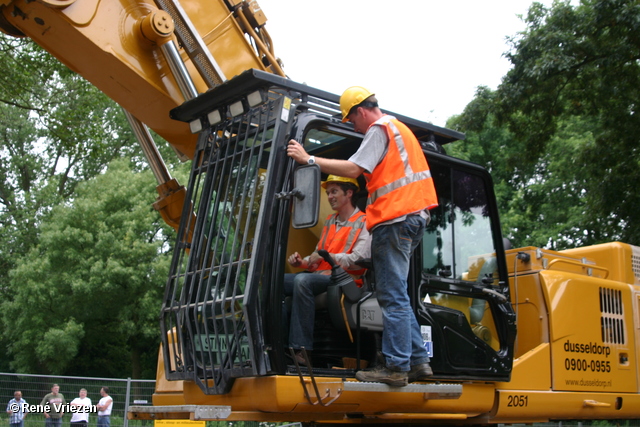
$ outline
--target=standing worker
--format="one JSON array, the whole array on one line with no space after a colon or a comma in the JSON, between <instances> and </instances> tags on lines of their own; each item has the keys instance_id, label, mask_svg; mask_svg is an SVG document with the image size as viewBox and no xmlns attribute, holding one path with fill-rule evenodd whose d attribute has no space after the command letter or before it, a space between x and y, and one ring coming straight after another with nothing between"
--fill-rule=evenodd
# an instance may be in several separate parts
<instances>
[{"instance_id":1,"label":"standing worker","mask_svg":"<svg viewBox=\"0 0 640 427\"><path fill-rule=\"evenodd\" d=\"M347 89L340 98L342 121L353 123L355 131L365 134L358 151L347 160L322 158L309 155L298 141L290 140L287 150L288 155L301 164L318 164L323 172L354 178L364 173L369 197L366 213L366 224L372 236L371 250L376 282L377 297L383 313L383 326L382 351L386 364L370 371L359 371L356 375L357 380L369 382L381 382L398 387L414 381L423 380L432 375L428 353L424 346L419 325L412 310L408 293L408 277L411 255L421 240L426 225L430 219L429 209L438 205L435 189L428 164L417 139L408 127L392 116L382 113L374 94L362 87L355 86Z\"/></svg>"}]
</instances>

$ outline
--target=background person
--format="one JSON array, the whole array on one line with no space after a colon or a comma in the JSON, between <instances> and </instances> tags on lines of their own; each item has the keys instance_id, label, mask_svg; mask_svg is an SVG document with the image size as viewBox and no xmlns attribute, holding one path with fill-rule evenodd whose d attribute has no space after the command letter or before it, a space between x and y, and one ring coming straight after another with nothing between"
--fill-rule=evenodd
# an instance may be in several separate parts
<instances>
[{"instance_id":1,"label":"background person","mask_svg":"<svg viewBox=\"0 0 640 427\"><path fill-rule=\"evenodd\" d=\"M91 410L91 399L87 397L87 389L81 388L79 392L79 397L75 398L70 404L71 407L75 407L78 409L72 412L72 416L70 422L70 427L87 427L89 419L89 415Z\"/></svg>"},{"instance_id":2,"label":"background person","mask_svg":"<svg viewBox=\"0 0 640 427\"><path fill-rule=\"evenodd\" d=\"M64 406L66 403L64 396L59 391L60 388L58 384L53 384L51 390L42 400L40 404L42 406L49 405L49 412L44 411L45 421L45 427L61 427L62 422L62 418L64 414Z\"/></svg>"},{"instance_id":3,"label":"background person","mask_svg":"<svg viewBox=\"0 0 640 427\"><path fill-rule=\"evenodd\" d=\"M109 387L105 386L100 389L101 398L98 403L97 407L98 411L98 418L97 427L110 427L110 417L112 410L113 400L109 394Z\"/></svg>"},{"instance_id":4,"label":"background person","mask_svg":"<svg viewBox=\"0 0 640 427\"><path fill-rule=\"evenodd\" d=\"M21 391L14 391L14 398L9 401L6 412L9 414L9 421L10 427L24 427L24 420L28 412L27 403L22 397Z\"/></svg>"}]
</instances>

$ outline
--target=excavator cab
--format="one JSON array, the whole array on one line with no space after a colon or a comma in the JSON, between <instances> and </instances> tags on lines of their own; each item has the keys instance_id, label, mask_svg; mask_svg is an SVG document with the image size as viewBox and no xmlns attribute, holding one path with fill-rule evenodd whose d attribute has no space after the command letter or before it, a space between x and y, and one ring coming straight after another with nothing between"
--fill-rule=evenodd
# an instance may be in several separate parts
<instances>
[{"instance_id":1,"label":"excavator cab","mask_svg":"<svg viewBox=\"0 0 640 427\"><path fill-rule=\"evenodd\" d=\"M423 242L414 254L409 282L409 289L426 345L431 350L432 362L439 370L435 375L452 376L459 378L504 380L509 377L508 362L515 331L510 305L501 237L490 175L479 166L447 156L431 136L425 135L425 149L439 197L439 207L431 211L432 218L425 231ZM313 357L313 368L320 373L324 369L344 369L349 366L370 366L379 363L379 344L382 331L382 313L376 299L375 286L375 265L370 265L365 285L349 295L338 287L330 287L327 294L319 297ZM310 153L323 157L348 158L359 146L362 135L350 133L331 123L324 123L299 117L298 121L305 121L305 130L296 135ZM289 235L287 252L311 253L318 237L303 238L292 230ZM366 190L362 190L359 200L367 200ZM300 242L306 242L308 246L300 252ZM330 211L325 207L321 219Z\"/></svg>"},{"instance_id":2,"label":"excavator cab","mask_svg":"<svg viewBox=\"0 0 640 427\"><path fill-rule=\"evenodd\" d=\"M292 251L309 254L317 243L323 219L330 210L320 195L319 182L300 178L298 165L285 154L288 140L292 138L302 142L309 153L323 157L347 159L357 150L363 136L340 120L338 96L255 70L250 70L171 111L172 118L186 122L200 132L185 203L161 315L164 365L167 379L192 381L206 394L227 394L237 378L304 374L287 357L282 281L287 268L286 258ZM435 379L508 381L512 364L515 323L509 295L504 252L490 175L479 166L447 156L441 146L464 136L459 133L394 114L411 128L421 142L431 167L439 198L439 207L431 211L432 219L412 260L408 291L427 347L431 352ZM327 292L326 306L318 306L314 336L313 366L305 372L320 377L354 377L357 369L377 364L382 327L381 312L375 297L375 264L362 289L336 287ZM358 196L366 201L366 190Z\"/></svg>"}]
</instances>

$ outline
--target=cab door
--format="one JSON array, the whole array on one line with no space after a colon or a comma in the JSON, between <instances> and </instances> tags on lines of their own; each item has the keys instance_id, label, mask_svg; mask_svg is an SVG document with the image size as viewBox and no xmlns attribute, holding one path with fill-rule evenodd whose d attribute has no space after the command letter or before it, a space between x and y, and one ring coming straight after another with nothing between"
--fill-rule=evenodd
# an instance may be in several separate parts
<instances>
[{"instance_id":1,"label":"cab door","mask_svg":"<svg viewBox=\"0 0 640 427\"><path fill-rule=\"evenodd\" d=\"M515 319L510 301L503 244L491 178L484 168L437 153L427 153L440 205L431 211L432 218L426 228L420 251L415 255L413 275L417 311L426 345L432 354L431 364L435 374L440 376L507 381L510 376L515 335Z\"/></svg>"},{"instance_id":2,"label":"cab door","mask_svg":"<svg viewBox=\"0 0 640 427\"><path fill-rule=\"evenodd\" d=\"M273 153L282 153L289 119L287 115L289 98L276 97L239 115L222 121L201 134L193 163L186 199L193 202L185 205L162 308L161 323L166 374L168 379L193 381L207 394L224 394L229 392L236 378L266 375L272 367L265 353L262 301L266 278L270 276L270 224L275 216L276 186L284 169L285 156Z\"/></svg>"}]
</instances>

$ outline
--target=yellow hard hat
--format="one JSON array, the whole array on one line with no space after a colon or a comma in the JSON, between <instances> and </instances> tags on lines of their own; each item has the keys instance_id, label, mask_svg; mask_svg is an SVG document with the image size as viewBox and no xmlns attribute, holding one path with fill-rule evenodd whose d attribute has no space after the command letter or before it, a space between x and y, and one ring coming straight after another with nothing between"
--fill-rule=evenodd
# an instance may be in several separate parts
<instances>
[{"instance_id":1,"label":"yellow hard hat","mask_svg":"<svg viewBox=\"0 0 640 427\"><path fill-rule=\"evenodd\" d=\"M340 106L342 114L342 122L346 122L348 120L347 117L354 106L358 105L374 94L365 88L360 86L352 86L344 91L340 98Z\"/></svg>"},{"instance_id":2,"label":"yellow hard hat","mask_svg":"<svg viewBox=\"0 0 640 427\"><path fill-rule=\"evenodd\" d=\"M341 182L354 184L356 186L357 190L359 190L359 186L357 180L353 178L343 177L335 175L329 175L326 181L321 184L321 186L325 189L326 189L327 184L333 182Z\"/></svg>"}]
</instances>

